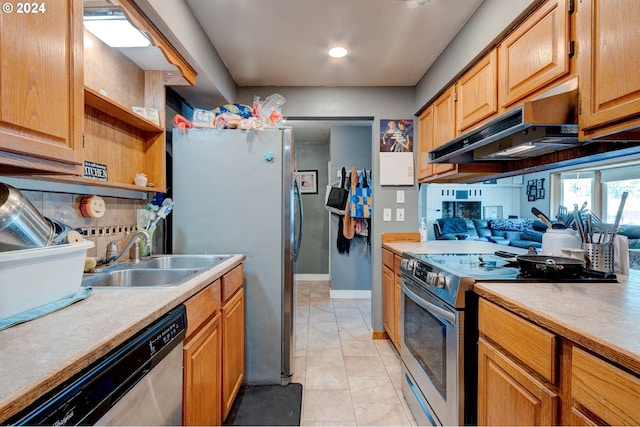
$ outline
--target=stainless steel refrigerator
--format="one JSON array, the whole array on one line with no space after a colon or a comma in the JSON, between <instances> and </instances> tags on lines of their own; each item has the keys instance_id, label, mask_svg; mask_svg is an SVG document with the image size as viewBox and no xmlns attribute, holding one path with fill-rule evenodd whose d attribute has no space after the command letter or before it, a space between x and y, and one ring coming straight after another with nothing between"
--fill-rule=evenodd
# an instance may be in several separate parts
<instances>
[{"instance_id":1,"label":"stainless steel refrigerator","mask_svg":"<svg viewBox=\"0 0 640 427\"><path fill-rule=\"evenodd\" d=\"M295 259L300 246L302 225L302 206L294 175L295 163L292 130L286 129L253 131L201 129L189 129L184 133L174 129L172 142L173 164L173 185L172 196L175 203L172 226L172 253L213 253L217 254L242 253L246 255L244 266L246 299L245 304L245 384L287 384L291 381L294 343L295 295L294 279Z\"/></svg>"}]
</instances>

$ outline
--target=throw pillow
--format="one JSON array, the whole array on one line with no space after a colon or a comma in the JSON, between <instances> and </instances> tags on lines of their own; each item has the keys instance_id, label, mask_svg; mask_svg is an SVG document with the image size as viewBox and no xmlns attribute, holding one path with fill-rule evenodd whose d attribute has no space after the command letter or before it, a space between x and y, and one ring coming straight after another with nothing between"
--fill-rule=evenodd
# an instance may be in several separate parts
<instances>
[{"instance_id":1,"label":"throw pillow","mask_svg":"<svg viewBox=\"0 0 640 427\"><path fill-rule=\"evenodd\" d=\"M441 220L441 234L456 233L467 233L467 226L466 221L462 218L446 218Z\"/></svg>"}]
</instances>

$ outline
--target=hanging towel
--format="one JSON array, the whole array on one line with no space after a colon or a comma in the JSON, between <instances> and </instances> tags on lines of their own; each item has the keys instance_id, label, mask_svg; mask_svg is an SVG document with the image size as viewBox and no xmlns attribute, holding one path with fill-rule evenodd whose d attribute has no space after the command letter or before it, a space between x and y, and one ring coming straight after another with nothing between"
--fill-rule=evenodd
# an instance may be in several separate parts
<instances>
[{"instance_id":1,"label":"hanging towel","mask_svg":"<svg viewBox=\"0 0 640 427\"><path fill-rule=\"evenodd\" d=\"M371 218L372 193L371 182L364 168L362 172L358 176L357 184L355 187L352 185L349 192L350 205L349 203L351 217L358 218Z\"/></svg>"},{"instance_id":2,"label":"hanging towel","mask_svg":"<svg viewBox=\"0 0 640 427\"><path fill-rule=\"evenodd\" d=\"M355 218L352 217L351 212L351 206L353 200L349 199L345 210L345 214L343 218L344 224L343 232L345 237L352 240L355 235ZM357 187L359 182L356 168L354 166L351 170L350 179L351 184L350 189L350 193L353 193Z\"/></svg>"}]
</instances>

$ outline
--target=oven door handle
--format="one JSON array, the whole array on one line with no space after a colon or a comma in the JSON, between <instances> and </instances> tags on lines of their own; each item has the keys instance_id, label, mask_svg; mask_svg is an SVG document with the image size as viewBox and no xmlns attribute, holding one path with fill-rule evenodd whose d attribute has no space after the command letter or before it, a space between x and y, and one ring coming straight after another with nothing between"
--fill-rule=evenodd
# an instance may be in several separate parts
<instances>
[{"instance_id":1,"label":"oven door handle","mask_svg":"<svg viewBox=\"0 0 640 427\"><path fill-rule=\"evenodd\" d=\"M455 315L450 312L439 307L422 298L417 295L412 291L403 283L402 288L403 292L415 303L432 314L444 320L453 325L457 324Z\"/></svg>"}]
</instances>

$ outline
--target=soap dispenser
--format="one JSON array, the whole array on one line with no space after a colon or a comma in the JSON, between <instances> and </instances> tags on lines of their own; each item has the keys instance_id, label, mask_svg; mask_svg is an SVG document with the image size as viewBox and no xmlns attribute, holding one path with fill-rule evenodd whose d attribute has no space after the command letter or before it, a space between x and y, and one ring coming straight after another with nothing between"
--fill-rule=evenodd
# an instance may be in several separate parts
<instances>
[{"instance_id":1,"label":"soap dispenser","mask_svg":"<svg viewBox=\"0 0 640 427\"><path fill-rule=\"evenodd\" d=\"M427 234L426 219L423 217L421 220L419 227L420 239L421 242L425 242L427 239Z\"/></svg>"}]
</instances>

